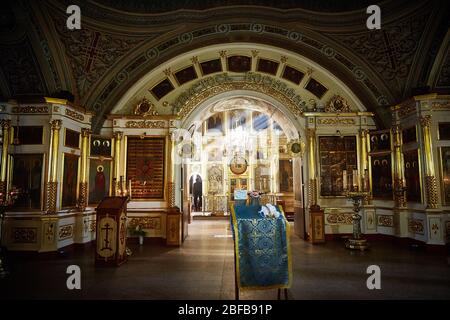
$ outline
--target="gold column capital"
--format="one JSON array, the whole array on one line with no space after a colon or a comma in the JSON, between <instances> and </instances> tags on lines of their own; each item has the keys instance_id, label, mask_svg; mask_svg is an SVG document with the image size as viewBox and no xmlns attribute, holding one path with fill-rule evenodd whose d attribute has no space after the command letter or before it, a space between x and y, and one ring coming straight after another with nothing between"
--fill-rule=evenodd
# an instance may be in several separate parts
<instances>
[{"instance_id":1,"label":"gold column capital","mask_svg":"<svg viewBox=\"0 0 450 320\"><path fill-rule=\"evenodd\" d=\"M396 134L400 134L402 130L402 127L400 125L396 124L392 126L391 129L391 130L394 135Z\"/></svg>"},{"instance_id":2,"label":"gold column capital","mask_svg":"<svg viewBox=\"0 0 450 320\"><path fill-rule=\"evenodd\" d=\"M113 133L113 138L117 140L121 140L123 137L123 132L121 131L117 131Z\"/></svg>"},{"instance_id":3,"label":"gold column capital","mask_svg":"<svg viewBox=\"0 0 450 320\"><path fill-rule=\"evenodd\" d=\"M430 127L431 125L431 115L424 115L426 116L421 116L419 120L422 127Z\"/></svg>"},{"instance_id":4,"label":"gold column capital","mask_svg":"<svg viewBox=\"0 0 450 320\"><path fill-rule=\"evenodd\" d=\"M61 129L62 121L63 120L52 120L50 121L51 129L54 130L59 130Z\"/></svg>"},{"instance_id":5,"label":"gold column capital","mask_svg":"<svg viewBox=\"0 0 450 320\"><path fill-rule=\"evenodd\" d=\"M316 131L316 129L314 128L308 128L307 127L306 132L307 137L312 138L310 137L315 137Z\"/></svg>"},{"instance_id":6,"label":"gold column capital","mask_svg":"<svg viewBox=\"0 0 450 320\"><path fill-rule=\"evenodd\" d=\"M9 129L11 126L11 120L9 119L3 119L1 120L0 121L1 126L5 131L5 129Z\"/></svg>"},{"instance_id":7,"label":"gold column capital","mask_svg":"<svg viewBox=\"0 0 450 320\"><path fill-rule=\"evenodd\" d=\"M92 130L88 128L82 128L81 131L81 136L84 137L88 137L92 134Z\"/></svg>"}]
</instances>

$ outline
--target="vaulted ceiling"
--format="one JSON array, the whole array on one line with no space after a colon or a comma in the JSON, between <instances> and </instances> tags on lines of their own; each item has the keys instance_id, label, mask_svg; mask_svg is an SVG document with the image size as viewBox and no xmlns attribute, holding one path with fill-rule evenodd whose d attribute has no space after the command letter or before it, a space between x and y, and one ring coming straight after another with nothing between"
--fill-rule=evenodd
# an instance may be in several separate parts
<instances>
[{"instance_id":1,"label":"vaulted ceiling","mask_svg":"<svg viewBox=\"0 0 450 320\"><path fill-rule=\"evenodd\" d=\"M382 11L382 26L380 30L367 30L366 25L366 7L374 1L280 1L268 0L196 1L178 0L174 1L112 0L81 1L77 0L51 0L35 1L19 0L2 3L0 14L0 89L4 99L23 99L33 96L46 96L73 97L74 102L95 112L94 128L98 129L119 100L129 88L151 71L183 53L218 44L239 43L270 45L304 57L320 65L342 81L354 93L367 109L376 112L379 127L390 126L389 107L414 94L430 91L448 93L450 89L450 6L447 1L377 1ZM66 7L77 3L81 9L81 30L70 31L66 27Z\"/></svg>"}]
</instances>

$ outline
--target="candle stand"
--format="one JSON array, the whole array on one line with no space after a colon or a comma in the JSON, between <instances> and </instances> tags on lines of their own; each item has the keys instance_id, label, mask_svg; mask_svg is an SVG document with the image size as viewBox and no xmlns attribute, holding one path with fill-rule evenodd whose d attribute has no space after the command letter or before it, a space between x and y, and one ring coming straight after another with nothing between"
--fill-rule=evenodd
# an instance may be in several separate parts
<instances>
[{"instance_id":1,"label":"candle stand","mask_svg":"<svg viewBox=\"0 0 450 320\"><path fill-rule=\"evenodd\" d=\"M353 208L354 214L352 215L353 225L353 234L352 238L348 239L345 244L346 248L353 250L359 250L363 251L368 249L369 245L366 239L361 238L361 216L359 213L361 208L362 200L370 194L367 192L354 191L356 192L348 192L346 195L348 199L353 201Z\"/></svg>"}]
</instances>

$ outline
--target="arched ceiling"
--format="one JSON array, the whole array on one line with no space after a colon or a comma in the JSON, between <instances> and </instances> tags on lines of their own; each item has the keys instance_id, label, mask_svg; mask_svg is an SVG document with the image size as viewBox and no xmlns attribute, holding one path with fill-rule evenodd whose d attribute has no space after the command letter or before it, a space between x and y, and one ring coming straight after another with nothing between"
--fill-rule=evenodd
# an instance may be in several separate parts
<instances>
[{"instance_id":1,"label":"arched ceiling","mask_svg":"<svg viewBox=\"0 0 450 320\"><path fill-rule=\"evenodd\" d=\"M337 97L341 97L348 107L346 111L366 111L365 107L355 94L337 77L313 61L286 50L270 46L251 43L233 43L229 44L213 45L184 53L155 68L145 75L129 88L125 94L114 104L111 113L125 115L134 113L138 104L146 98L152 105L152 110L160 115L169 114L188 115L194 105L191 100L206 92L208 96L228 91L244 89L252 91L260 91L291 107L292 113L299 114L304 111L323 110ZM194 99L195 104L201 103L202 99Z\"/></svg>"},{"instance_id":2,"label":"arched ceiling","mask_svg":"<svg viewBox=\"0 0 450 320\"><path fill-rule=\"evenodd\" d=\"M261 44L287 50L313 61L342 81L368 110L376 112L379 127L388 126L390 121L389 107L415 93L415 88L429 85L431 91L449 91L450 54L447 34L450 18L448 1L379 1L382 11L382 29L374 31L367 30L365 24L367 17L365 10L367 2L351 1L345 5L341 2L295 1L233 1L226 5L219 1L167 1L165 6L146 5L146 1L104 1L54 0L34 1L20 0L3 3L0 16L9 17L0 23L0 87L3 98L20 98L37 95L73 95L75 102L95 112L93 127L97 130L120 99L137 81L159 66L184 53L214 45L224 45L236 43ZM64 10L71 4L78 4L82 12L82 30L70 31L65 27L67 15Z\"/></svg>"}]
</instances>

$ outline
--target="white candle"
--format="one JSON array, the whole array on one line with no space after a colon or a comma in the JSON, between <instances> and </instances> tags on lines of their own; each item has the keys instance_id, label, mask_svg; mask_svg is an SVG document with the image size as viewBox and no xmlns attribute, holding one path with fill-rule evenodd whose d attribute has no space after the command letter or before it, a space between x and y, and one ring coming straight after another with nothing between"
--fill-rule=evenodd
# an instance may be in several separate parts
<instances>
[{"instance_id":1,"label":"white candle","mask_svg":"<svg viewBox=\"0 0 450 320\"><path fill-rule=\"evenodd\" d=\"M357 188L357 178L358 180L357 174L357 170L353 170L353 178L352 176L353 187L356 191Z\"/></svg>"},{"instance_id":2,"label":"white candle","mask_svg":"<svg viewBox=\"0 0 450 320\"><path fill-rule=\"evenodd\" d=\"M130 197L131 199L131 179L129 179L128 196L129 194Z\"/></svg>"},{"instance_id":3,"label":"white candle","mask_svg":"<svg viewBox=\"0 0 450 320\"><path fill-rule=\"evenodd\" d=\"M344 190L348 188L347 181L347 170L343 170L343 188Z\"/></svg>"}]
</instances>

